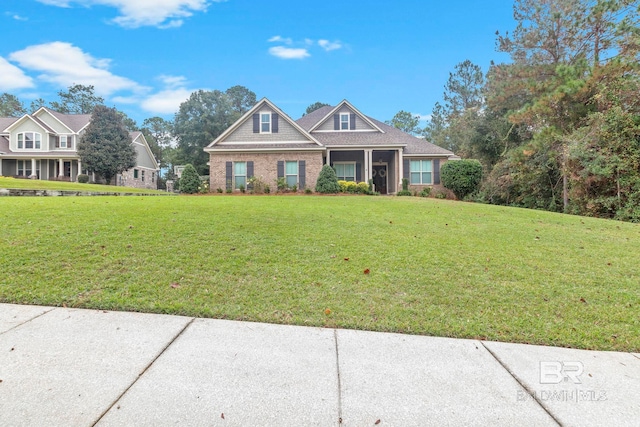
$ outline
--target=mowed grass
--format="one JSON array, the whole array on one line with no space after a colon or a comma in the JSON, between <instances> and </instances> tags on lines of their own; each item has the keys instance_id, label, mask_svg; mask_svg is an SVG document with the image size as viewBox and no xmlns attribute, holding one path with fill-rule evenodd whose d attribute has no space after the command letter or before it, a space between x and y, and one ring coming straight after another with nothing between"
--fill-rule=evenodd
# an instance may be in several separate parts
<instances>
[{"instance_id":1,"label":"mowed grass","mask_svg":"<svg viewBox=\"0 0 640 427\"><path fill-rule=\"evenodd\" d=\"M0 188L9 189L47 190L68 191L103 192L132 193L157 194L158 193L167 194L164 191L141 189L129 187L116 186L71 182L23 179L19 179L8 177L0 177Z\"/></svg>"},{"instance_id":2,"label":"mowed grass","mask_svg":"<svg viewBox=\"0 0 640 427\"><path fill-rule=\"evenodd\" d=\"M0 198L1 254L0 301L4 302L164 313L289 324L321 326L529 343L592 349L640 351L640 225L529 210L419 198L288 196L222 196L204 197Z\"/></svg>"}]
</instances>

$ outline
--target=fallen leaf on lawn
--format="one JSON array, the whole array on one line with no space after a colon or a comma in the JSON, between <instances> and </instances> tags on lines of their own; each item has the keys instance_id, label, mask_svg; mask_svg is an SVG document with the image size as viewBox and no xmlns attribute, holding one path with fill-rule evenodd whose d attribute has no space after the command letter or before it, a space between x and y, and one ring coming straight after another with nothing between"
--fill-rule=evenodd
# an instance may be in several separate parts
<instances>
[{"instance_id":1,"label":"fallen leaf on lawn","mask_svg":"<svg viewBox=\"0 0 640 427\"><path fill-rule=\"evenodd\" d=\"M179 288L180 286L180 284L175 282L170 284L171 288Z\"/></svg>"},{"instance_id":2,"label":"fallen leaf on lawn","mask_svg":"<svg viewBox=\"0 0 640 427\"><path fill-rule=\"evenodd\" d=\"M338 257L335 255L331 255L330 259L331 257L332 259Z\"/></svg>"},{"instance_id":3,"label":"fallen leaf on lawn","mask_svg":"<svg viewBox=\"0 0 640 427\"><path fill-rule=\"evenodd\" d=\"M134 227L135 226L131 225L130 224L129 229L133 229Z\"/></svg>"},{"instance_id":4,"label":"fallen leaf on lawn","mask_svg":"<svg viewBox=\"0 0 640 427\"><path fill-rule=\"evenodd\" d=\"M581 297L580 300L580 302L585 303L587 303L585 299Z\"/></svg>"},{"instance_id":5,"label":"fallen leaf on lawn","mask_svg":"<svg viewBox=\"0 0 640 427\"><path fill-rule=\"evenodd\" d=\"M327 315L331 314L331 310L327 308L324 310L325 315L326 314Z\"/></svg>"},{"instance_id":6,"label":"fallen leaf on lawn","mask_svg":"<svg viewBox=\"0 0 640 427\"><path fill-rule=\"evenodd\" d=\"M370 269L365 269L364 272L365 276L366 275L370 274Z\"/></svg>"},{"instance_id":7,"label":"fallen leaf on lawn","mask_svg":"<svg viewBox=\"0 0 640 427\"><path fill-rule=\"evenodd\" d=\"M346 257L345 256L344 261L349 261L349 259L350 258Z\"/></svg>"}]
</instances>

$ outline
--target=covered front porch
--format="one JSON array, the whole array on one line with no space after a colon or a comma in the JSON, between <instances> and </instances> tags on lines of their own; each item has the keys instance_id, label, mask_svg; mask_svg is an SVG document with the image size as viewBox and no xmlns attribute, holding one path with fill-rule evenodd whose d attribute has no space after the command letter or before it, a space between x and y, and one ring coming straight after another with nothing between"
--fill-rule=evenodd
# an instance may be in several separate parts
<instances>
[{"instance_id":1,"label":"covered front porch","mask_svg":"<svg viewBox=\"0 0 640 427\"><path fill-rule=\"evenodd\" d=\"M59 180L75 182L79 173L82 169L82 161L76 158L39 158L33 157L15 158L6 158L0 157L0 176L14 177L43 180Z\"/></svg>"},{"instance_id":2,"label":"covered front porch","mask_svg":"<svg viewBox=\"0 0 640 427\"><path fill-rule=\"evenodd\" d=\"M378 149L358 149L346 148L327 148L324 160L325 164L332 166L336 172L339 180L361 182L368 182L372 180L374 190L382 194L394 194L401 189L401 181L403 174L403 147L393 147Z\"/></svg>"}]
</instances>

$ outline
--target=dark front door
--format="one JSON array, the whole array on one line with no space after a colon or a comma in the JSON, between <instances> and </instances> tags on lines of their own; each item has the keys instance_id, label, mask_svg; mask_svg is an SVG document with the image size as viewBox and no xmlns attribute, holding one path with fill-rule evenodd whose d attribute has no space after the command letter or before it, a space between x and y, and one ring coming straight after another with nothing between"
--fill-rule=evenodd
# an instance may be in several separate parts
<instances>
[{"instance_id":1,"label":"dark front door","mask_svg":"<svg viewBox=\"0 0 640 427\"><path fill-rule=\"evenodd\" d=\"M375 187L375 191L379 192L381 194L387 194L387 183L388 179L387 172L387 165L374 165L372 169L373 181Z\"/></svg>"}]
</instances>

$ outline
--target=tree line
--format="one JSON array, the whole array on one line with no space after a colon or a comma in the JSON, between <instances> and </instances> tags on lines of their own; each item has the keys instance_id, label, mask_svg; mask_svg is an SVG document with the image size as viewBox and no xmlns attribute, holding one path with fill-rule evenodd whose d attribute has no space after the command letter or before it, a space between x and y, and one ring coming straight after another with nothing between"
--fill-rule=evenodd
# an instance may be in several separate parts
<instances>
[{"instance_id":1,"label":"tree line","mask_svg":"<svg viewBox=\"0 0 640 427\"><path fill-rule=\"evenodd\" d=\"M484 175L481 189L472 197L477 201L640 222L640 8L638 0L516 0L513 7L516 27L512 33L497 33L496 46L498 51L509 53L511 61L507 63L492 63L486 75L479 66L467 60L457 64L447 81L442 102L435 103L427 128L418 128L418 117L401 110L389 123L411 133L422 135L429 141L455 152L462 157L478 159L483 164Z\"/></svg>"}]
</instances>

